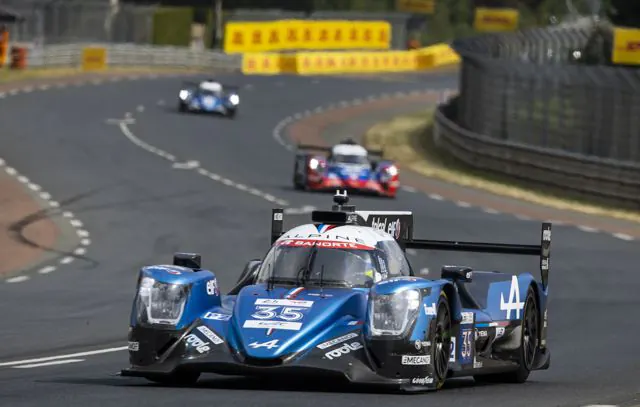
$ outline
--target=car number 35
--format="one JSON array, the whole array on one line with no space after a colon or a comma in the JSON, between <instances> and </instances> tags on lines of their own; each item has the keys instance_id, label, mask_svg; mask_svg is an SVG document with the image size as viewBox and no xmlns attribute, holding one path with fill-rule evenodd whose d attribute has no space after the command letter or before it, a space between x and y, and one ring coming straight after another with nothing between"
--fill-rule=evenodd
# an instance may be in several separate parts
<instances>
[{"instance_id":1,"label":"car number 35","mask_svg":"<svg viewBox=\"0 0 640 407\"><path fill-rule=\"evenodd\" d=\"M256 312L250 316L257 319L265 320L269 320L275 318L287 321L297 321L303 319L303 315L300 311L303 309L301 308L281 307L277 306L256 306Z\"/></svg>"}]
</instances>

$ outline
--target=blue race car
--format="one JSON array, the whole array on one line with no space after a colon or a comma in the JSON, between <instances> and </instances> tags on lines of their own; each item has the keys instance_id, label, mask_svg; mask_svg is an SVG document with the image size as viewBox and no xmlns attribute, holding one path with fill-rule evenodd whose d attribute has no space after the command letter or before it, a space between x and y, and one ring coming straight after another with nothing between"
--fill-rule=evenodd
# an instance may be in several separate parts
<instances>
[{"instance_id":1,"label":"blue race car","mask_svg":"<svg viewBox=\"0 0 640 407\"><path fill-rule=\"evenodd\" d=\"M180 90L178 106L180 112L193 112L218 113L230 118L234 118L240 103L240 99L236 87L225 86L211 79L200 83L185 83L185 86Z\"/></svg>"},{"instance_id":2,"label":"blue race car","mask_svg":"<svg viewBox=\"0 0 640 407\"><path fill-rule=\"evenodd\" d=\"M283 233L283 209L272 210L272 245L263 260L249 261L235 286L226 296L221 293L214 273L202 269L199 254L175 253L173 264L142 267L131 315L128 346L131 366L121 371L121 376L135 376L166 384L187 385L196 382L203 372L233 375L300 375L332 377L404 391L439 390L448 377L470 376L485 381L525 382L532 370L548 369L551 355L547 345L547 305L551 223L542 223L541 245L496 244L412 239L413 217L411 212L357 212L344 194L337 194L332 211L314 211L311 222ZM406 248L433 250L466 251L540 256L541 282L528 273L516 275L474 270L463 266L444 266L438 279L417 277L404 254Z\"/></svg>"}]
</instances>

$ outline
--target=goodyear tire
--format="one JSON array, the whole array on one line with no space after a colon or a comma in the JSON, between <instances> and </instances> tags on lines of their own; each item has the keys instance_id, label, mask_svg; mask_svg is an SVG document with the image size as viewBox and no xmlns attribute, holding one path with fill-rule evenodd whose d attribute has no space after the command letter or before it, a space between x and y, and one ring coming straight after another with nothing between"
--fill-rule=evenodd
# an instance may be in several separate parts
<instances>
[{"instance_id":1,"label":"goodyear tire","mask_svg":"<svg viewBox=\"0 0 640 407\"><path fill-rule=\"evenodd\" d=\"M200 372L174 372L174 373L167 375L150 376L144 377L148 380L155 383L167 386L175 386L177 387L194 385L198 380L200 376Z\"/></svg>"},{"instance_id":2,"label":"goodyear tire","mask_svg":"<svg viewBox=\"0 0 640 407\"><path fill-rule=\"evenodd\" d=\"M187 111L187 107L185 103L181 102L179 102L179 104L178 108L179 112L185 112Z\"/></svg>"},{"instance_id":3,"label":"goodyear tire","mask_svg":"<svg viewBox=\"0 0 640 407\"><path fill-rule=\"evenodd\" d=\"M434 380L438 390L442 387L448 375L449 362L451 349L451 314L447 296L443 290L440 294L437 306L436 318L431 328L430 340L431 342L431 356L434 373Z\"/></svg>"},{"instance_id":4,"label":"goodyear tire","mask_svg":"<svg viewBox=\"0 0 640 407\"><path fill-rule=\"evenodd\" d=\"M523 310L523 316L521 324L521 340L517 360L519 366L517 370L511 372L487 375L482 375L474 376L475 381L483 382L524 383L528 378L533 368L534 361L540 345L540 313L535 293L532 287L529 287Z\"/></svg>"}]
</instances>

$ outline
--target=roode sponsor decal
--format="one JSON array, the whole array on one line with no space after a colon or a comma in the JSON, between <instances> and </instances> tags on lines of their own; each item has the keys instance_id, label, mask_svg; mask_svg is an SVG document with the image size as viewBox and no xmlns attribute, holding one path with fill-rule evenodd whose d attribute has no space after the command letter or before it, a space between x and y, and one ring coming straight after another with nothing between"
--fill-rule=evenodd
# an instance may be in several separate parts
<instances>
[{"instance_id":1,"label":"roode sponsor decal","mask_svg":"<svg viewBox=\"0 0 640 407\"><path fill-rule=\"evenodd\" d=\"M423 385L432 384L434 380L433 377L422 377L418 378L413 378L411 382L412 384Z\"/></svg>"},{"instance_id":2,"label":"roode sponsor decal","mask_svg":"<svg viewBox=\"0 0 640 407\"><path fill-rule=\"evenodd\" d=\"M205 342L194 334L191 334L186 337L186 343L190 345L195 348L200 353L204 353L210 351L209 343Z\"/></svg>"},{"instance_id":3,"label":"roode sponsor decal","mask_svg":"<svg viewBox=\"0 0 640 407\"><path fill-rule=\"evenodd\" d=\"M355 351L363 348L362 344L358 342L352 342L354 343L344 345L340 347L325 353L325 357L330 360L341 357L342 355L350 353L351 351Z\"/></svg>"},{"instance_id":4,"label":"roode sponsor decal","mask_svg":"<svg viewBox=\"0 0 640 407\"><path fill-rule=\"evenodd\" d=\"M394 221L389 222L389 219L385 218L373 217L371 227L380 230L389 234L395 238L399 239L401 231L401 222L399 218Z\"/></svg>"}]
</instances>

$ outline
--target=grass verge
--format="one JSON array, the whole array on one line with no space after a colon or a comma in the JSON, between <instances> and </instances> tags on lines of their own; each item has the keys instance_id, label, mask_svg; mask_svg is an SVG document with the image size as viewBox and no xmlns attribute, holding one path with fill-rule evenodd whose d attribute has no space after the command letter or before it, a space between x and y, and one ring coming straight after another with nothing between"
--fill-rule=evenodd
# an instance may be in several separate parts
<instances>
[{"instance_id":1,"label":"grass verge","mask_svg":"<svg viewBox=\"0 0 640 407\"><path fill-rule=\"evenodd\" d=\"M397 161L405 167L425 176L463 186L482 190L495 194L557 209L577 212L590 215L602 216L636 222L640 222L640 213L596 204L585 198L581 199L570 197L529 186L524 182L474 169L459 162L434 145L432 134L434 108L396 117L389 121L379 123L370 128L363 137L365 146L372 149L383 149L385 157Z\"/></svg>"}]
</instances>

